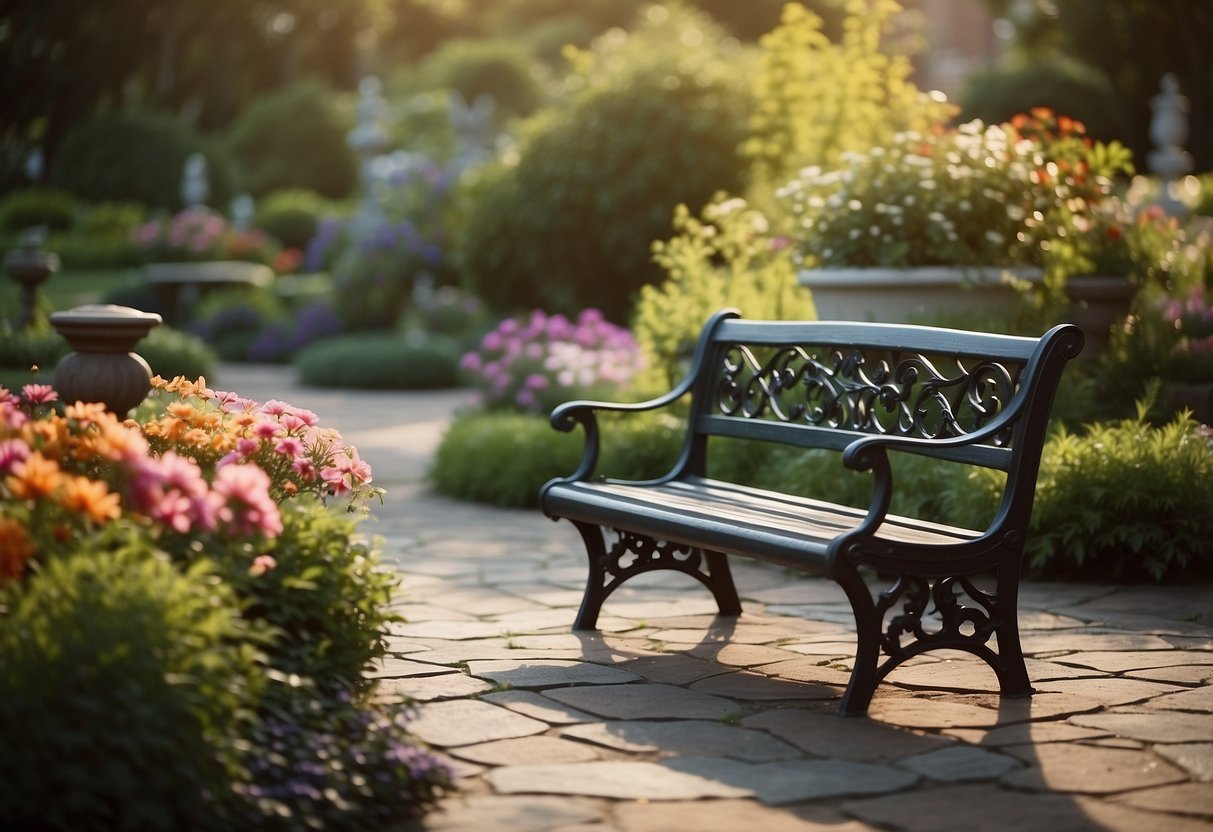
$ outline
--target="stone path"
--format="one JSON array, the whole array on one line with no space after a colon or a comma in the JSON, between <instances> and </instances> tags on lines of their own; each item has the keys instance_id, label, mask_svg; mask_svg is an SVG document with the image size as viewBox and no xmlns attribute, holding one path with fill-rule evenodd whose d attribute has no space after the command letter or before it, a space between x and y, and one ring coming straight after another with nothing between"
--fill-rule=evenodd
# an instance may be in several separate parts
<instances>
[{"instance_id":1,"label":"stone path","mask_svg":"<svg viewBox=\"0 0 1213 832\"><path fill-rule=\"evenodd\" d=\"M462 830L589 832L864 830L1012 829L1083 830L1213 830L1213 588L1029 584L1023 590L1021 624L1035 698L1000 702L991 670L966 654L924 657L894 672L876 694L867 720L835 716L853 648L849 606L834 584L737 559L732 564L745 611L739 619L716 618L709 594L685 575L648 576L629 583L606 603L597 633L570 631L584 581L584 556L575 530L530 511L504 510L440 499L424 487L424 468L448 418L464 401L461 393L346 393L298 389L274 368L224 366L213 386L311 408L358 447L389 494L366 531L383 536L386 556L404 575L388 657L377 670L383 697L418 703L414 733L447 756L461 774L460 788L425 817L400 826L411 832Z\"/></svg>"}]
</instances>

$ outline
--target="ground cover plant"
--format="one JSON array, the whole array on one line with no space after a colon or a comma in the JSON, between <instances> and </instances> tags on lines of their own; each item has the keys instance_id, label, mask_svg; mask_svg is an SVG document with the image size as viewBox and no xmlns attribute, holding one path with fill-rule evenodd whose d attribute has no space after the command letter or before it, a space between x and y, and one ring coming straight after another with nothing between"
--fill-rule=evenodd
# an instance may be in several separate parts
<instances>
[{"instance_id":1,"label":"ground cover plant","mask_svg":"<svg viewBox=\"0 0 1213 832\"><path fill-rule=\"evenodd\" d=\"M0 791L0 826L45 829L372 829L416 811L450 783L451 773L407 734L408 712L372 704L373 684L364 675L368 662L382 655L394 575L380 567L375 542L356 531L367 501L376 497L369 468L335 431L321 426L314 414L278 401L260 403L207 388L204 380L154 379L155 399L125 423L93 404L56 405L53 389L37 384L0 397L0 733L27 741L0 746L0 774L11 787Z\"/></svg>"}]
</instances>

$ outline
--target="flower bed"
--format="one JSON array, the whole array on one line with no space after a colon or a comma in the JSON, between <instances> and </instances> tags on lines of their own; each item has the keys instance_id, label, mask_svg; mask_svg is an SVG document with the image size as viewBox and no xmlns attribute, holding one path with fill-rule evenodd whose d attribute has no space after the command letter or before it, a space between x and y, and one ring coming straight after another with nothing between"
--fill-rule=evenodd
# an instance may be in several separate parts
<instances>
[{"instance_id":1,"label":"flower bed","mask_svg":"<svg viewBox=\"0 0 1213 832\"><path fill-rule=\"evenodd\" d=\"M379 491L372 486L370 469L336 431L321 426L315 414L280 402L260 403L182 379L156 379L157 412L124 423L94 403L58 407L51 388L28 384L18 395L0 388L0 735L24 740L0 746L0 819L21 828L367 828L422 806L450 783L450 771L406 734L408 714L373 705L364 669L382 654L394 576L379 566L377 550L356 533L359 512Z\"/></svg>"}]
</instances>

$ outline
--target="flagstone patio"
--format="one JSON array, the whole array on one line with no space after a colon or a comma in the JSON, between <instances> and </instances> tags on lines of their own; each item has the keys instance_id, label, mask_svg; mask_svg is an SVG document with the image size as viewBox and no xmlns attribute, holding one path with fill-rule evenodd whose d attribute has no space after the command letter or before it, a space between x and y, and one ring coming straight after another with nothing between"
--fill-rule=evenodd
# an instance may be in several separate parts
<instances>
[{"instance_id":1,"label":"flagstone patio","mask_svg":"<svg viewBox=\"0 0 1213 832\"><path fill-rule=\"evenodd\" d=\"M449 416L463 401L462 393L360 393L298 389L274 368L224 366L214 385L261 399L279 398L314 410L359 448L388 494L365 531L383 536L385 556L404 576L388 656L378 667L382 697L417 703L415 734L442 752L460 774L460 787L424 818L402 822L406 830L550 830L588 832L859 830L1018 829L1213 830L1213 586L1145 587L1028 583L1023 587L1021 626L1030 675L1039 693L1029 700L999 700L992 670L967 654L923 657L895 671L876 693L867 720L835 716L853 650L850 607L836 585L745 560L732 563L745 611L739 619L717 618L709 594L686 575L646 576L623 587L606 603L598 632L570 632L585 575L581 540L573 528L530 511L505 510L441 499L425 489L423 470Z\"/></svg>"}]
</instances>

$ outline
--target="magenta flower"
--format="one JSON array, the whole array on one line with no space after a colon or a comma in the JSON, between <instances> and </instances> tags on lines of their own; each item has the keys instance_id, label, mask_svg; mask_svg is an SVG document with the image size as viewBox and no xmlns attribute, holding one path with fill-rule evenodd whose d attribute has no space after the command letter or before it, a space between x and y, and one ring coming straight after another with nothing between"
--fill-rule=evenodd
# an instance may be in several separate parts
<instances>
[{"instance_id":1,"label":"magenta flower","mask_svg":"<svg viewBox=\"0 0 1213 832\"><path fill-rule=\"evenodd\" d=\"M293 459L300 457L306 452L303 443L297 438L288 436L281 439L275 444L274 449L276 453L287 457Z\"/></svg>"},{"instance_id":2,"label":"magenta flower","mask_svg":"<svg viewBox=\"0 0 1213 832\"><path fill-rule=\"evenodd\" d=\"M218 516L230 534L242 537L253 536L274 537L281 533L283 527L280 512L269 492L271 484L268 476L261 468L251 464L236 464L217 469L211 491L218 497Z\"/></svg>"},{"instance_id":3,"label":"magenta flower","mask_svg":"<svg viewBox=\"0 0 1213 832\"><path fill-rule=\"evenodd\" d=\"M22 389L22 394L25 400L31 404L46 404L57 400L58 396L54 389L49 385L35 384L25 384Z\"/></svg>"},{"instance_id":4,"label":"magenta flower","mask_svg":"<svg viewBox=\"0 0 1213 832\"><path fill-rule=\"evenodd\" d=\"M0 474L9 472L15 464L27 458L30 452L29 446L22 440L14 438L0 441Z\"/></svg>"}]
</instances>

